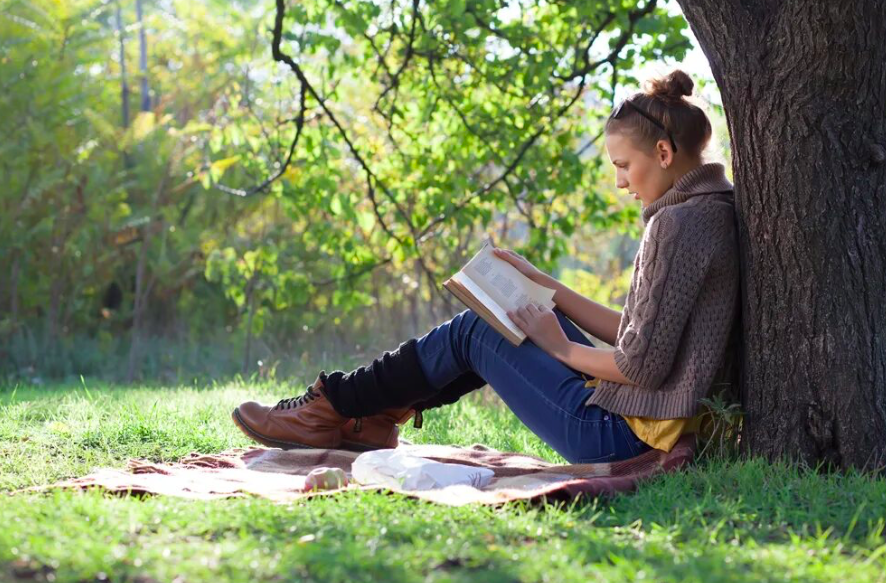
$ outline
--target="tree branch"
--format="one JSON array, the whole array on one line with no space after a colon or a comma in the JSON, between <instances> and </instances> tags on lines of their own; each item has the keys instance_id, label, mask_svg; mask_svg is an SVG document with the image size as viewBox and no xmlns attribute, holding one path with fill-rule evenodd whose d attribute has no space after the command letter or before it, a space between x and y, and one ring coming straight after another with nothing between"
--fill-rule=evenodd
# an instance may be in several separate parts
<instances>
[{"instance_id":1,"label":"tree branch","mask_svg":"<svg viewBox=\"0 0 886 583\"><path fill-rule=\"evenodd\" d=\"M242 197L247 197L263 191L283 175L290 164L296 147L299 141L304 126L306 107L306 97L305 88L303 85L300 92L299 107L299 112L295 120L296 126L296 130L295 135L289 147L287 157L276 172L267 178L261 183L247 190L231 188L222 184L216 184L215 187L226 193Z\"/></svg>"},{"instance_id":2,"label":"tree branch","mask_svg":"<svg viewBox=\"0 0 886 583\"><path fill-rule=\"evenodd\" d=\"M598 67L606 63L613 63L618 59L618 55L632 37L636 25L639 20L648 15L656 8L657 0L650 0L642 9L629 13L628 18L629 21L628 28L621 33L615 46L606 57L595 61L591 62L589 53L591 46L597 37L614 18L614 15L606 19L601 27L591 40L583 54L583 66L579 68L575 68L565 77L555 76L564 81L568 81L583 77L594 71Z\"/></svg>"}]
</instances>

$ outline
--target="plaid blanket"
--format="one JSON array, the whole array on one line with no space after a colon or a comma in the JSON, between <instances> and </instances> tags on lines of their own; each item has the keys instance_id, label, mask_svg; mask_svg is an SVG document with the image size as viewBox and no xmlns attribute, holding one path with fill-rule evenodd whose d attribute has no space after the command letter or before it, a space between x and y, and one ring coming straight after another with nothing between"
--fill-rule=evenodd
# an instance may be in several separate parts
<instances>
[{"instance_id":1,"label":"plaid blanket","mask_svg":"<svg viewBox=\"0 0 886 583\"><path fill-rule=\"evenodd\" d=\"M102 468L82 477L47 486L29 487L28 491L43 491L54 488L99 488L112 493L135 495L165 495L196 499L213 499L248 496L258 496L281 502L321 495L331 495L348 490L390 490L383 486L351 484L334 490L305 491L305 477L313 469L323 467L340 468L350 475L351 464L359 454L350 451L321 449L291 450L253 447L246 449L234 449L217 454L191 454L176 463L155 463L138 459L129 460L127 470ZM655 449L628 460L610 463L558 465L525 454L497 451L481 444L469 446L400 444L407 453L446 463L456 463L492 469L494 473L491 483L482 489L461 485L426 491L396 491L407 496L453 506L475 503L495 505L515 500L545 501L550 500L571 500L580 496L595 496L634 490L640 481L658 474L677 470L692 460L695 452L695 435L683 435L669 454Z\"/></svg>"}]
</instances>

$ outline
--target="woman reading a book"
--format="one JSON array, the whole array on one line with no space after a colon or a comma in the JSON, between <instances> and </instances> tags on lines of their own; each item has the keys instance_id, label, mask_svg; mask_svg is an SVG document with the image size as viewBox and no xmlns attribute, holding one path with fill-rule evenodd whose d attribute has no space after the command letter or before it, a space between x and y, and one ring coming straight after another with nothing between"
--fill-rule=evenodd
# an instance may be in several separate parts
<instances>
[{"instance_id":1,"label":"woman reading a book","mask_svg":"<svg viewBox=\"0 0 886 583\"><path fill-rule=\"evenodd\" d=\"M233 419L250 438L273 447L345 448L359 451L397 446L397 426L415 416L415 427L421 427L422 411L450 403L488 383L524 424L572 464L624 460L654 448L669 451L682 434L694 431L699 400L707 395L725 355L738 304L738 259L732 189L722 164L705 162L702 155L711 137L711 125L704 111L689 101L694 82L680 70L651 81L645 91L632 95L612 111L605 125L606 150L616 170L617 184L641 202L645 228L623 312L615 311L578 294L510 250L497 249L494 254L540 285L553 289L555 309L529 304L507 314L529 339L516 346L470 309L353 371L322 372L305 394L270 405L246 402L233 411ZM595 348L580 329L612 346Z\"/></svg>"}]
</instances>

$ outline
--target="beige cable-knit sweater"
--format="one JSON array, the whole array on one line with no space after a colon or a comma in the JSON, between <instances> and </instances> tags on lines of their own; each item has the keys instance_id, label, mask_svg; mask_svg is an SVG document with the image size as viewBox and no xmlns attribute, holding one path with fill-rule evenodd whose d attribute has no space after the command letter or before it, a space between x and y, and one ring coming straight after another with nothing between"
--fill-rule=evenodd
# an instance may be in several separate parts
<instances>
[{"instance_id":1,"label":"beige cable-knit sweater","mask_svg":"<svg viewBox=\"0 0 886 583\"><path fill-rule=\"evenodd\" d=\"M709 163L692 170L683 176L661 197L642 210L642 215L646 228L635 260L632 280L618 329L614 354L617 367L634 385L601 380L587 402L621 415L668 419L694 416L700 398L706 396L724 355L739 298L739 261L731 182L726 178L723 164Z\"/></svg>"}]
</instances>

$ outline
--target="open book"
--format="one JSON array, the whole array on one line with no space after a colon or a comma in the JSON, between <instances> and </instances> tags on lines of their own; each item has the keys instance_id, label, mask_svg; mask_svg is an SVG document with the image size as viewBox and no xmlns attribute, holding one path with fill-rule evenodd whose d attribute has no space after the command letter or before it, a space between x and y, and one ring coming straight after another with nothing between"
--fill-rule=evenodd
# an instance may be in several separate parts
<instances>
[{"instance_id":1,"label":"open book","mask_svg":"<svg viewBox=\"0 0 886 583\"><path fill-rule=\"evenodd\" d=\"M481 248L463 268L444 282L443 286L506 338L515 345L520 345L526 337L525 333L507 316L506 311L514 311L529 303L546 306L551 309L556 305L553 301L555 290L539 285L518 271L513 265L493 254L493 242L487 238Z\"/></svg>"}]
</instances>

